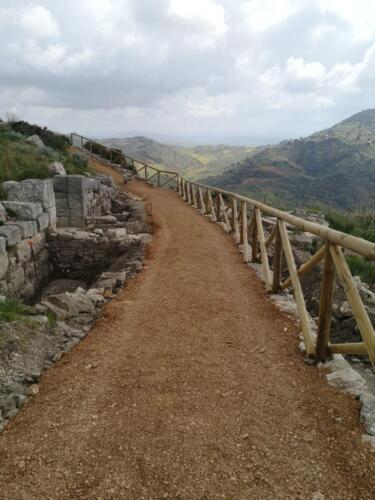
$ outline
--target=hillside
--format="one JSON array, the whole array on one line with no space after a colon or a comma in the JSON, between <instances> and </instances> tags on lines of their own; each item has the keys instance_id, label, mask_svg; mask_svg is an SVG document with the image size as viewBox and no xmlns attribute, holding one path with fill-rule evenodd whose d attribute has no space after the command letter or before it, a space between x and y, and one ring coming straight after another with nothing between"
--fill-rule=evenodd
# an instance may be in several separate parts
<instances>
[{"instance_id":1,"label":"hillside","mask_svg":"<svg viewBox=\"0 0 375 500\"><path fill-rule=\"evenodd\" d=\"M69 137L55 133L47 129L21 121L14 122L9 124L0 121L0 183L7 180L14 180L19 181L29 178L46 178L50 176L47 166L53 162L61 162L68 174L85 174L89 172L87 165L87 160L81 155L73 154L68 151L69 143ZM36 136L42 139L42 146L38 146L34 143L27 140L28 136Z\"/></svg>"},{"instance_id":2,"label":"hillside","mask_svg":"<svg viewBox=\"0 0 375 500\"><path fill-rule=\"evenodd\" d=\"M99 142L107 145L121 149L124 153L143 161L157 166L161 168L182 172L191 179L197 179L221 174L232 164L243 160L255 149L250 147L220 145L214 146L207 145L194 147L178 146L164 144L146 137L139 136L137 137L118 139L104 139Z\"/></svg>"},{"instance_id":3,"label":"hillside","mask_svg":"<svg viewBox=\"0 0 375 500\"><path fill-rule=\"evenodd\" d=\"M320 204L351 210L360 206L375 208L375 110L371 109L358 113L330 128L313 134L305 138L281 142L277 145L254 150L247 158L235 164L220 175L209 179L210 183L273 203L279 206L301 206L305 207Z\"/></svg>"}]
</instances>

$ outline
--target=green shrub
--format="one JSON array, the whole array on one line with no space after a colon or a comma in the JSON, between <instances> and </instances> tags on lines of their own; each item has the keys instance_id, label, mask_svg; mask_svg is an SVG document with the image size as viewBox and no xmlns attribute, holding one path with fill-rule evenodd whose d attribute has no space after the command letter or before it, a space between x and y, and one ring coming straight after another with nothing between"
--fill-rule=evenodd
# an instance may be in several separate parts
<instances>
[{"instance_id":1,"label":"green shrub","mask_svg":"<svg viewBox=\"0 0 375 500\"><path fill-rule=\"evenodd\" d=\"M371 212L362 212L348 213L335 210L330 210L326 212L326 219L329 223L331 227L337 230L360 237L372 242L375 242L375 215Z\"/></svg>"},{"instance_id":2,"label":"green shrub","mask_svg":"<svg viewBox=\"0 0 375 500\"><path fill-rule=\"evenodd\" d=\"M17 321L22 320L30 311L30 307L23 304L13 299L5 299L4 301L0 301L0 321L6 322Z\"/></svg>"},{"instance_id":3,"label":"green shrub","mask_svg":"<svg viewBox=\"0 0 375 500\"><path fill-rule=\"evenodd\" d=\"M16 121L9 124L12 130L17 132L21 134L26 137L33 135L38 135L46 146L60 151L64 151L69 144L70 146L70 139L67 135L60 134L53 132L46 127L41 127L35 124L30 124L24 121Z\"/></svg>"},{"instance_id":4,"label":"green shrub","mask_svg":"<svg viewBox=\"0 0 375 500\"><path fill-rule=\"evenodd\" d=\"M362 257L353 255L347 257L347 261L351 272L353 276L360 276L361 280L362 281L372 286L375 282L375 263L367 260Z\"/></svg>"}]
</instances>

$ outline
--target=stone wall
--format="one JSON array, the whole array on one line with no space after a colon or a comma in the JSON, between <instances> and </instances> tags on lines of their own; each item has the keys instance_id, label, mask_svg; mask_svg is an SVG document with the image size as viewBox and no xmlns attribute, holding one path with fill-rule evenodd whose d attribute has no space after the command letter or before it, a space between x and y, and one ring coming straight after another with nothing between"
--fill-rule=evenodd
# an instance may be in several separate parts
<instances>
[{"instance_id":1,"label":"stone wall","mask_svg":"<svg viewBox=\"0 0 375 500\"><path fill-rule=\"evenodd\" d=\"M111 208L111 199L115 190L113 182L111 177L87 177L75 175L62 176L58 175L53 178L53 186L56 200L57 220L58 227L77 227L82 228L86 226L86 217L98 216L109 213Z\"/></svg>"},{"instance_id":2,"label":"stone wall","mask_svg":"<svg viewBox=\"0 0 375 500\"><path fill-rule=\"evenodd\" d=\"M129 251L132 246L139 245L140 241L139 237L135 235L127 235L126 228L109 229L90 232L80 230L73 228L63 228L50 231L48 240L50 260L53 266L54 271L53 278L67 278L82 279L89 282L96 278L101 272L109 267L115 257L123 254Z\"/></svg>"},{"instance_id":3,"label":"stone wall","mask_svg":"<svg viewBox=\"0 0 375 500\"><path fill-rule=\"evenodd\" d=\"M7 201L3 201L0 205L0 219L2 224L0 228L0 294L13 298L21 298L25 300L31 300L39 290L49 280L49 271L48 252L46 246L46 229L56 226L56 214L54 193L51 180L27 180L21 182L9 181L2 184L7 196Z\"/></svg>"},{"instance_id":4,"label":"stone wall","mask_svg":"<svg viewBox=\"0 0 375 500\"><path fill-rule=\"evenodd\" d=\"M56 225L84 228L86 224L86 218L100 216L111 212L111 198L115 192L112 178L103 176L92 178L75 175L57 175L53 179L41 180L32 179L20 182L10 181L3 183L3 188L6 194L7 200L0 203L0 295L29 301L33 299L55 271L59 275L76 274L89 276L94 273L98 273L108 265L106 253L116 251L113 247L114 243L111 239L94 236L84 237L85 233L64 233L50 238L51 248L48 248L47 231L56 229Z\"/></svg>"}]
</instances>

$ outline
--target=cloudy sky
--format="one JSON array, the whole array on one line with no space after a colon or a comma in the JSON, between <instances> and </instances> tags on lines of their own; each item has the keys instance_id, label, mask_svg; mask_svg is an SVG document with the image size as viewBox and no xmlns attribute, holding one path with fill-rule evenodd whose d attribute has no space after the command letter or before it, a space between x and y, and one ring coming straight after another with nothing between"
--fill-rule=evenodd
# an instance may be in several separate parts
<instances>
[{"instance_id":1,"label":"cloudy sky","mask_svg":"<svg viewBox=\"0 0 375 500\"><path fill-rule=\"evenodd\" d=\"M375 0L52 0L0 0L0 116L11 110L21 118L47 125L61 131L74 131L93 136L118 136L132 130L189 136L201 136L203 142L210 137L246 136L252 141L301 136L328 126L360 110L375 107Z\"/></svg>"}]
</instances>

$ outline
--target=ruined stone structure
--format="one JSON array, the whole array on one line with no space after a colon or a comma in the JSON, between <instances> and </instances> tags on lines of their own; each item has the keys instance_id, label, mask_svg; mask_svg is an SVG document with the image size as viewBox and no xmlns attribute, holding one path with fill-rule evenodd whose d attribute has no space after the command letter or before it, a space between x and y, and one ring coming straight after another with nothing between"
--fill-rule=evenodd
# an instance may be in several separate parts
<instances>
[{"instance_id":1,"label":"ruined stone structure","mask_svg":"<svg viewBox=\"0 0 375 500\"><path fill-rule=\"evenodd\" d=\"M77 266L85 268L86 260L92 268L103 269L106 261L104 257L109 241L95 242L93 246L90 237L84 246L82 239L78 244L75 237L70 241L75 248L73 254L68 242L65 254L58 255L52 238L52 261L47 244L47 231L52 230L59 226L85 227L87 217L101 216L110 213L111 199L116 191L111 177L99 177L91 178L75 175L57 175L53 179L41 180L33 179L20 182L8 181L3 184L7 199L0 204L0 294L29 301L48 280L54 269L54 263L64 267L67 257L71 264L70 268L74 269L74 264L70 261L78 259Z\"/></svg>"},{"instance_id":2,"label":"ruined stone structure","mask_svg":"<svg viewBox=\"0 0 375 500\"><path fill-rule=\"evenodd\" d=\"M111 199L115 190L112 178L108 177L98 177L92 178L75 175L64 176L58 175L53 178L53 185L56 199L57 217L57 225L61 227L71 226L76 227L85 227L87 217L100 215L110 213Z\"/></svg>"}]
</instances>

